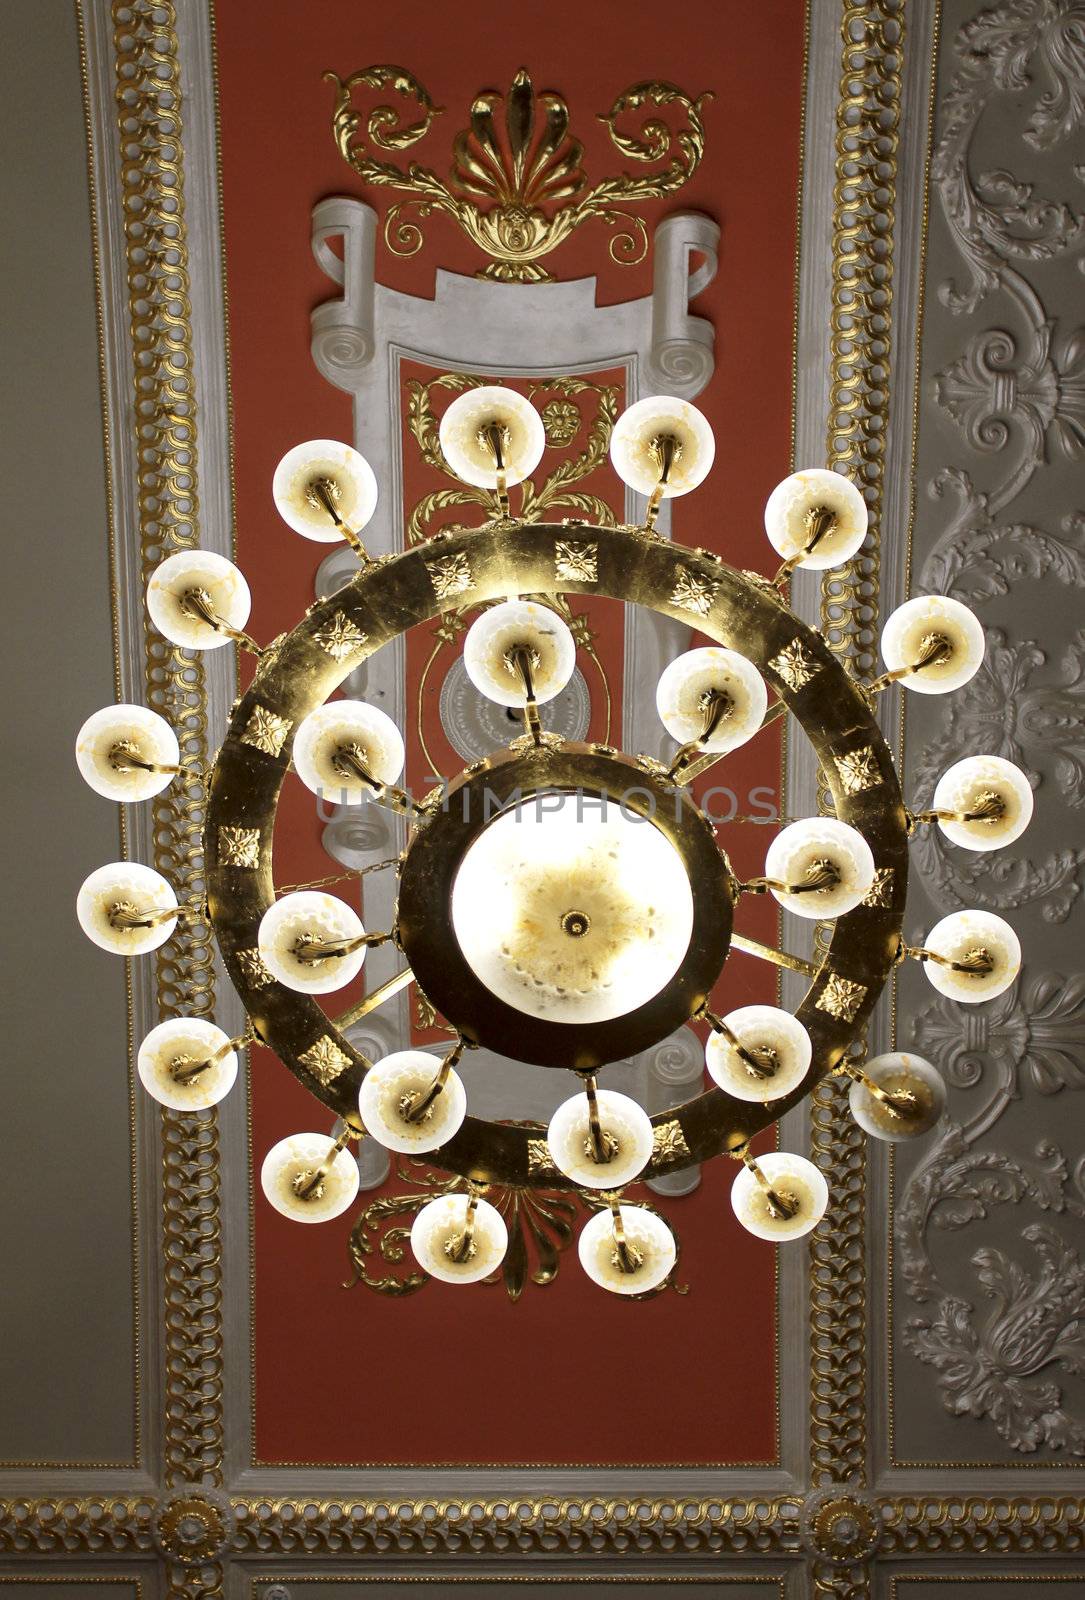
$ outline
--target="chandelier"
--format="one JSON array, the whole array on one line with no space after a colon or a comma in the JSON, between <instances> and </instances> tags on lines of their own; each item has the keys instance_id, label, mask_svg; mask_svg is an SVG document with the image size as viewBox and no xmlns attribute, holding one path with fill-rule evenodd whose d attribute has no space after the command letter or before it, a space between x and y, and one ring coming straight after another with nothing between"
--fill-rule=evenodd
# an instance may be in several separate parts
<instances>
[{"instance_id":1,"label":"chandelier","mask_svg":"<svg viewBox=\"0 0 1085 1600\"><path fill-rule=\"evenodd\" d=\"M459 395L441 418L440 447L456 476L497 496L498 516L480 526L453 528L398 554L371 559L361 539L379 492L372 468L352 447L323 439L298 445L277 466L271 492L285 522L310 540L347 541L359 556L357 576L263 649L246 632L251 600L243 574L224 557L194 548L162 560L147 586L152 625L181 652L240 645L258 659L206 782L206 902L182 905L165 877L136 862L109 863L86 878L76 904L81 927L102 948L130 958L161 947L183 918L208 920L249 1021L236 1038L199 1017L163 1020L138 1047L138 1077L157 1102L184 1113L214 1106L234 1085L241 1050L259 1040L340 1120L332 1133L297 1133L263 1156L260 1184L274 1209L303 1223L340 1216L360 1190L352 1143L367 1137L441 1168L461 1181L420 1208L409 1241L424 1273L457 1284L487 1279L501 1265L509 1235L489 1187L580 1191L594 1212L579 1234L579 1260L594 1283L623 1296L650 1296L666 1285L676 1260L676 1239L655 1209L623 1199L625 1187L725 1154L739 1163L730 1196L739 1222L766 1240L804 1236L827 1210L828 1187L817 1165L795 1153L751 1154L751 1141L832 1072L850 1077L849 1110L869 1135L894 1142L929 1131L945 1106L941 1074L913 1052L896 1051L862 1062L855 1045L898 962L917 959L938 991L968 1005L1000 995L1019 972L1020 944L1005 920L980 910L942 918L917 948L902 939L910 834L932 824L963 849L991 850L1017 839L1029 822L1033 795L1025 774L1001 757L964 757L940 777L930 810L908 810L874 707L891 684L928 695L956 690L980 668L985 640L976 616L948 596L913 597L889 617L880 636L885 672L860 684L786 601L791 573L848 563L867 535L865 499L848 478L820 468L791 474L769 496L764 523L781 563L771 579L661 538L655 526L662 501L694 490L708 475L715 447L707 419L688 403L665 396L638 400L615 423L609 453L620 479L648 501L642 525L528 522L512 513L509 491L536 468L546 444L539 412L518 392L489 385ZM453 611L472 615L463 662L473 687L522 725L519 735L418 800L400 785L406 756L399 728L373 704L331 697L346 676L400 633ZM538 709L561 692L575 671L576 640L554 603L561 594L599 595L654 609L713 640L672 660L658 681L657 713L676 746L669 763L545 732ZM392 927L369 932L346 901L312 888L276 893L271 864L277 800L287 780L348 805L386 805L408 820ZM813 745L833 813L780 824L760 876L741 881L690 789L694 780L789 711ZM95 791L117 802L138 802L193 774L167 721L139 705L114 705L91 716L77 736L78 768ZM583 1080L546 1126L471 1117L458 1065L464 1051L479 1047ZM707 1025L708 1091L651 1118L630 1095L597 1086L599 1068L637 1055L693 1021ZM410 1048L370 1062L350 1043L347 1028L414 980L457 1035L443 1060ZM710 1000L732 948L807 975L810 985L795 1013L761 1004L717 1014ZM738 931L744 901L764 894L821 929L815 960L768 947ZM357 978L369 947L393 942L403 969L334 1021L318 1000Z\"/></svg>"}]
</instances>

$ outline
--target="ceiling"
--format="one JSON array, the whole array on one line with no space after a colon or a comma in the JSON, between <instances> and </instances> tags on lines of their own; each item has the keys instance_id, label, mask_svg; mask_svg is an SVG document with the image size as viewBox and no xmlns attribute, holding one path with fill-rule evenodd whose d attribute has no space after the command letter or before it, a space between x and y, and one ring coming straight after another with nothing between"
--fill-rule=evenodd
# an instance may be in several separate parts
<instances>
[{"instance_id":1,"label":"ceiling","mask_svg":"<svg viewBox=\"0 0 1085 1600\"><path fill-rule=\"evenodd\" d=\"M973 0L691 1L671 26L629 0L470 12L239 0L86 0L75 10L14 0L0 18L12 198L5 237L20 316L4 395L16 589L51 601L9 608L17 761L3 777L12 903L59 906L45 961L19 947L12 991L2 1243L6 1374L0 1389L0 1581L26 1597L112 1586L143 1594L335 1600L346 1583L534 1588L698 1584L738 1597L828 1595L940 1600L968 1580L1016 1600L1039 1578L1076 1593L1085 1519L1085 1145L1080 808L1085 802L1081 616L1085 523L1073 503L1085 441L1080 305L1085 219L1074 146L1085 96L1080 3ZM913 842L907 939L962 904L1005 909L1026 947L1023 974L1007 996L961 1015L909 968L879 1010L870 1046L916 1045L948 1078L949 1118L916 1149L867 1148L832 1080L782 1125L781 1145L810 1150L830 1180L832 1208L810 1243L773 1253L733 1224L721 1162L650 1194L681 1239L680 1292L634 1307L604 1301L568 1262L551 1284L397 1293L408 1270L379 1240L425 1190L426 1174L392 1173L350 1254L350 1221L296 1229L265 1206L252 1170L282 1134L331 1121L267 1050L216 1114L164 1115L132 1084L131 1047L163 1013L207 1013L235 1032L240 1006L202 934L125 974L82 940L67 909L85 872L118 852L118 816L80 786L68 749L80 721L112 696L155 704L210 756L248 667L217 651L192 670L145 630L141 593L155 559L194 540L235 557L253 588L252 631L270 640L346 577L351 563L291 534L270 503L273 465L299 438L350 438L375 465L382 495L370 546L382 554L474 513L452 499L425 432L465 372L514 382L545 410L551 449L535 487L549 516L630 514L598 445L607 417L653 387L697 397L718 441L710 483L674 508L667 533L741 567L765 568L760 507L790 465L835 462L865 484L874 530L861 560L823 585L803 574L795 602L859 673L872 670L879 620L911 592L948 591L975 607L989 633L986 666L955 698L883 697L882 722L917 804L957 752L1006 754L1036 776L1037 818L1011 859L949 855L933 837ZM477 239L479 212L433 202L480 90L508 96L519 69L565 102L585 182L545 208L559 218L603 178L677 170L671 189L583 219L537 263L549 279L518 283L516 240ZM555 712L563 730L659 754L653 703L658 667L693 636L596 600L574 610L582 671ZM375 658L351 684L405 727L411 783L455 768L495 736L460 689L456 637L429 627ZM817 804L814 757L796 727L727 764L722 833L740 871L758 870L766 836L727 813L802 815ZM275 831L276 881L297 883L377 865L400 847L396 824L315 808L298 785L285 794ZM123 818L123 849L200 891L200 798L167 795L151 814ZM572 1082L479 1053L467 1085L492 1116L545 1118ZM700 1086L701 1048L691 1031L609 1074L658 1111ZM442 1023L406 994L350 1032L359 1049L442 1048ZM646 115L617 98L644 83L664 84L651 113L690 138L645 163L633 143ZM739 955L720 984L728 1005L776 997L775 974ZM396 70L350 88L361 119L335 143L336 77L391 63ZM747 931L797 950L803 933L757 907ZM367 925L379 927L388 892L378 870L362 886ZM395 961L374 951L367 981L390 976Z\"/></svg>"}]
</instances>

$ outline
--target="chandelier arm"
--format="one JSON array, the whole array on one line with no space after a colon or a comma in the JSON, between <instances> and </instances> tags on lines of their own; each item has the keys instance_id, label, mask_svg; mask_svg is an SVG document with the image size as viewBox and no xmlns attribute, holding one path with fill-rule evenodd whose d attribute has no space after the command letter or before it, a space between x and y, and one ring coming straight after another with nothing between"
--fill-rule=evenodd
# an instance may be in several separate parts
<instances>
[{"instance_id":1,"label":"chandelier arm","mask_svg":"<svg viewBox=\"0 0 1085 1600\"><path fill-rule=\"evenodd\" d=\"M643 1256L627 1239L618 1195L612 1194L607 1197L612 1219L612 1233L615 1245L616 1266L624 1274L631 1274L639 1270L643 1264Z\"/></svg>"},{"instance_id":2,"label":"chandelier arm","mask_svg":"<svg viewBox=\"0 0 1085 1600\"><path fill-rule=\"evenodd\" d=\"M777 966L812 977L816 976L820 969L816 964L798 956L773 948L753 939L733 933L731 939L731 947Z\"/></svg>"},{"instance_id":3,"label":"chandelier arm","mask_svg":"<svg viewBox=\"0 0 1085 1600\"><path fill-rule=\"evenodd\" d=\"M341 519L336 508L330 484L327 479L316 479L309 485L311 494L330 517L336 528L364 565L372 561L366 547L356 531L352 529Z\"/></svg>"},{"instance_id":4,"label":"chandelier arm","mask_svg":"<svg viewBox=\"0 0 1085 1600\"><path fill-rule=\"evenodd\" d=\"M837 1070L854 1082L860 1083L875 1100L896 1116L903 1118L913 1115L916 1109L915 1097L909 1093L894 1093L883 1088L872 1079L858 1064L846 1057Z\"/></svg>"},{"instance_id":5,"label":"chandelier arm","mask_svg":"<svg viewBox=\"0 0 1085 1600\"><path fill-rule=\"evenodd\" d=\"M807 515L811 536L799 552L785 560L778 569L771 581L774 587L779 588L786 584L792 574L801 564L805 556L813 552L824 537L836 526L838 519L836 513L826 506L813 507Z\"/></svg>"},{"instance_id":6,"label":"chandelier arm","mask_svg":"<svg viewBox=\"0 0 1085 1600\"><path fill-rule=\"evenodd\" d=\"M677 761L672 769L672 781L679 786L686 786L733 752L730 750L717 752L707 752L679 769ZM769 708L759 727L754 733L760 732L786 714L788 707L784 700L779 700ZM696 750L695 744L684 748Z\"/></svg>"},{"instance_id":7,"label":"chandelier arm","mask_svg":"<svg viewBox=\"0 0 1085 1600\"><path fill-rule=\"evenodd\" d=\"M458 1063L466 1046L466 1041L461 1036L443 1059L437 1074L429 1086L409 1097L407 1104L402 1109L405 1120L409 1122L417 1122L422 1120L444 1090L453 1069Z\"/></svg>"},{"instance_id":8,"label":"chandelier arm","mask_svg":"<svg viewBox=\"0 0 1085 1600\"><path fill-rule=\"evenodd\" d=\"M346 1122L341 1133L330 1146L319 1166L309 1175L298 1174L302 1182L295 1181L295 1191L299 1199L308 1200L316 1197L336 1158L350 1140L360 1138L359 1130Z\"/></svg>"},{"instance_id":9,"label":"chandelier arm","mask_svg":"<svg viewBox=\"0 0 1085 1600\"><path fill-rule=\"evenodd\" d=\"M746 1145L737 1153L747 1168L753 1175L767 1198L770 1211L780 1218L786 1219L795 1216L800 1208L793 1196L782 1193L774 1187Z\"/></svg>"},{"instance_id":10,"label":"chandelier arm","mask_svg":"<svg viewBox=\"0 0 1085 1600\"><path fill-rule=\"evenodd\" d=\"M370 991L359 1001L335 1019L335 1027L341 1031L360 1020L407 987L414 979L413 971L407 967L379 986Z\"/></svg>"},{"instance_id":11,"label":"chandelier arm","mask_svg":"<svg viewBox=\"0 0 1085 1600\"><path fill-rule=\"evenodd\" d=\"M180 597L179 606L181 611L191 617L203 622L217 632L231 639L259 659L264 655L264 649L248 633L232 626L214 609L210 597L204 589L195 586Z\"/></svg>"},{"instance_id":12,"label":"chandelier arm","mask_svg":"<svg viewBox=\"0 0 1085 1600\"><path fill-rule=\"evenodd\" d=\"M228 1040L209 1056L197 1063L174 1068L171 1073L174 1081L182 1085L194 1081L197 1077L223 1059L232 1051L241 1049L256 1040L256 1032L250 1019L242 1034Z\"/></svg>"}]
</instances>

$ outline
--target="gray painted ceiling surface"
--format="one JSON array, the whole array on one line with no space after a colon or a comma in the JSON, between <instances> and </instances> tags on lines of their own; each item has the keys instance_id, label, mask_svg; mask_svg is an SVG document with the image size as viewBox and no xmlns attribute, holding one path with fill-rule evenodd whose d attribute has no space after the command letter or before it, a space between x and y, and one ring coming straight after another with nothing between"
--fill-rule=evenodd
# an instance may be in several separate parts
<instances>
[{"instance_id":1,"label":"gray painted ceiling surface","mask_svg":"<svg viewBox=\"0 0 1085 1600\"><path fill-rule=\"evenodd\" d=\"M960 904L1006 909L1026 948L1023 974L1009 995L967 1013L944 1006L916 967L901 971L895 1038L936 1060L950 1084L949 1117L931 1139L889 1161L851 1136L826 1136L835 1090L820 1096L812 1140L835 1185L834 1211L784 1293L784 1459L777 1473L557 1473L512 1484L501 1474L256 1472L249 1466L244 1106L228 1103L217 1119L159 1120L137 1102L132 1167L124 984L58 915L48 963L15 984L4 1180L13 1187L2 1237L5 1331L0 1484L0 1581L15 1595L80 1595L136 1584L140 1594L299 1600L311 1591L426 1592L630 1592L649 1576L664 1590L955 1600L963 1582L985 1582L993 1600L1081 1588L1085 1427L1085 990L1081 958L1085 783L1080 622L1085 570L1079 460L1085 440L1085 337L1079 333L1085 224L1077 170L1085 80L1080 7L1067 1L814 3L811 15L799 340L797 454L824 460L829 419L831 305L848 181L854 186L862 312L848 330L860 404L835 446L878 464L879 545L861 573L888 612L910 589L950 591L975 607L989 633L988 661L971 687L953 697L884 705L912 802L927 803L936 775L957 755L981 748L1017 759L1036 779L1035 825L1006 858L968 857L917 838L907 931L911 941ZM4 775L12 905L39 893L66 908L84 871L116 852L116 822L78 789L68 754L71 729L112 687L106 465L113 480L118 665L123 694L139 700L144 679L130 330L115 88L119 50L139 81L157 50L183 121L201 505L229 525L208 17L202 5L84 5L110 434L104 460L76 20L21 1L0 13L18 217L13 265L31 312L14 348L24 374L4 435L33 473L14 471L16 582L43 603L11 608L15 663L25 662L13 745L32 759ZM33 83L49 75L61 87L48 143L31 138ZM147 197L173 193L158 134L145 121ZM790 804L810 806L816 776L797 751L789 772ZM130 1004L137 1038L153 1013L153 996L137 976ZM223 662L205 685L215 716L233 695ZM161 1185L169 1192L171 1269L162 1267ZM68 1014L49 1002L59 971L75 1004ZM821 603L809 581L800 596L813 617ZM43 648L46 627L63 634L62 650ZM140 1222L133 1269L133 1174ZM862 652L870 630L842 626Z\"/></svg>"}]
</instances>

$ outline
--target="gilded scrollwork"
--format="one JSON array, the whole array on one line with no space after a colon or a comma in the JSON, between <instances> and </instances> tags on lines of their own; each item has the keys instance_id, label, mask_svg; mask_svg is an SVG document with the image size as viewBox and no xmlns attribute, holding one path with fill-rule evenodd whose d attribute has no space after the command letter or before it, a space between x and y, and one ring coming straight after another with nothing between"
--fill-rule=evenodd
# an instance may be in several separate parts
<instances>
[{"instance_id":1,"label":"gilded scrollwork","mask_svg":"<svg viewBox=\"0 0 1085 1600\"><path fill-rule=\"evenodd\" d=\"M411 1220L427 1202L439 1195L469 1192L467 1181L430 1170L420 1161L401 1162L395 1176L410 1187L404 1192L378 1195L363 1208L351 1230L348 1246L354 1274L349 1286L360 1283L381 1294L397 1297L413 1294L430 1282L429 1274L417 1270L408 1249ZM581 1207L593 1212L605 1203L592 1197L527 1188L489 1188L487 1198L500 1212L508 1228L509 1244L500 1268L486 1283L502 1283L511 1302L518 1302L529 1282L543 1287L558 1276L561 1257L573 1241ZM544 1139L538 1141L540 1155L533 1170L543 1170ZM685 1295L687 1288L673 1283L673 1275L667 1286Z\"/></svg>"},{"instance_id":2,"label":"gilded scrollwork","mask_svg":"<svg viewBox=\"0 0 1085 1600\"><path fill-rule=\"evenodd\" d=\"M365 183L407 194L387 211L384 241L395 255L412 256L423 246L423 229L404 210L423 220L436 211L450 217L490 260L479 275L510 282L540 281L552 276L539 262L591 217L619 230L610 241L610 254L617 263L637 264L648 254L648 233L643 219L622 207L675 194L697 170L704 152L705 132L701 113L709 93L694 98L662 79L631 85L601 117L616 150L629 160L656 169L638 177L625 172L591 185L582 164L583 146L571 135L565 99L551 89L537 95L526 69L518 71L507 94L485 89L476 95L469 112L469 125L454 137L452 162L447 179L414 159L405 167L377 157L365 143L384 151L403 151L419 143L442 112L416 78L398 67L375 65L343 78L330 71L324 77L336 86L332 131L341 155ZM379 104L364 121L353 100L358 88L393 91L419 118L404 123L393 105ZM661 114L674 108L679 114L675 128Z\"/></svg>"}]
</instances>

